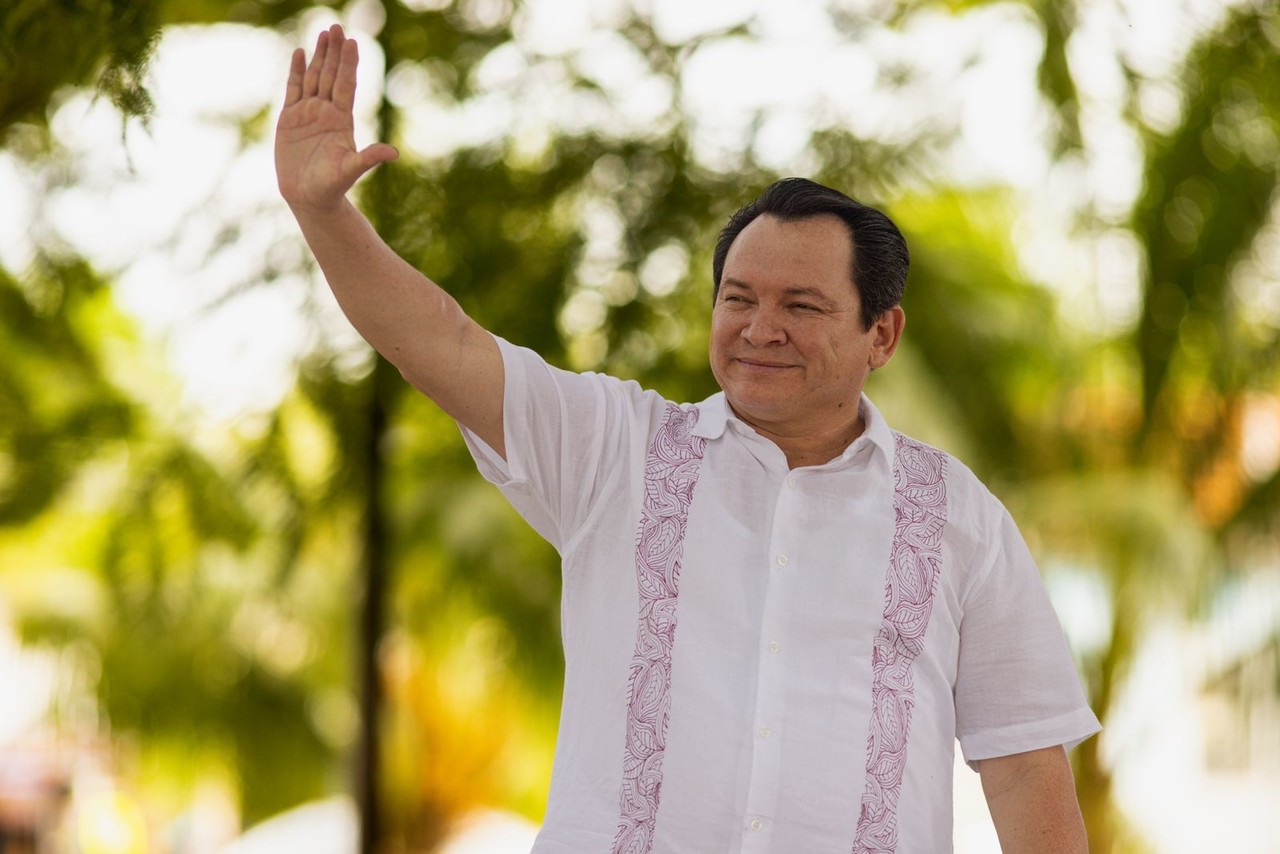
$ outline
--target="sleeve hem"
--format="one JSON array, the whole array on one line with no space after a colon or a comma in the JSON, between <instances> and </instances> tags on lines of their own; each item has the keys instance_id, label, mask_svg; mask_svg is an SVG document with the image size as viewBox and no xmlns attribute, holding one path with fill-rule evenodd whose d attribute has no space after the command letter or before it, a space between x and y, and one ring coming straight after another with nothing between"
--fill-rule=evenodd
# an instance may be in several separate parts
<instances>
[{"instance_id":1,"label":"sleeve hem","mask_svg":"<svg viewBox=\"0 0 1280 854\"><path fill-rule=\"evenodd\" d=\"M478 471L487 481L501 487L517 484L526 479L521 459L513 459L514 450L511 443L507 442L507 459L503 459L492 447L473 432L459 423L462 436L477 466ZM510 414L523 404L522 396L526 386L524 368L514 345L493 334L502 356L504 369L503 410L503 425L504 435L511 435Z\"/></svg>"},{"instance_id":2,"label":"sleeve hem","mask_svg":"<svg viewBox=\"0 0 1280 854\"><path fill-rule=\"evenodd\" d=\"M1068 713L1051 719L998 728L981 730L958 736L965 762L975 771L977 761L1060 745L1069 750L1101 730L1100 722L1088 707L1081 707Z\"/></svg>"}]
</instances>

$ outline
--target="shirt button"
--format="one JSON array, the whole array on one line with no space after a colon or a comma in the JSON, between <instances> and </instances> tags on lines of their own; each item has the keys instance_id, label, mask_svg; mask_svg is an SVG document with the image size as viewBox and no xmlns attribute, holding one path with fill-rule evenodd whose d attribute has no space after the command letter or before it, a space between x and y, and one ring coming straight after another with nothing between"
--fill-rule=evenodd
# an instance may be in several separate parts
<instances>
[{"instance_id":1,"label":"shirt button","mask_svg":"<svg viewBox=\"0 0 1280 854\"><path fill-rule=\"evenodd\" d=\"M758 832L762 830L764 825L763 821L759 818L753 818L749 824L749 829L754 832Z\"/></svg>"},{"instance_id":2,"label":"shirt button","mask_svg":"<svg viewBox=\"0 0 1280 854\"><path fill-rule=\"evenodd\" d=\"M772 653L778 653L780 649L780 645L777 641L773 641L768 644L768 650Z\"/></svg>"},{"instance_id":3,"label":"shirt button","mask_svg":"<svg viewBox=\"0 0 1280 854\"><path fill-rule=\"evenodd\" d=\"M795 490L798 486L798 481L796 477L792 476L786 479L786 485L790 488Z\"/></svg>"},{"instance_id":4,"label":"shirt button","mask_svg":"<svg viewBox=\"0 0 1280 854\"><path fill-rule=\"evenodd\" d=\"M763 738L768 738L771 736L772 732L771 728L767 726L762 726L759 730L759 735Z\"/></svg>"},{"instance_id":5,"label":"shirt button","mask_svg":"<svg viewBox=\"0 0 1280 854\"><path fill-rule=\"evenodd\" d=\"M784 567L788 566L789 562L789 558L784 554L779 554L776 558L776 562L779 567Z\"/></svg>"}]
</instances>

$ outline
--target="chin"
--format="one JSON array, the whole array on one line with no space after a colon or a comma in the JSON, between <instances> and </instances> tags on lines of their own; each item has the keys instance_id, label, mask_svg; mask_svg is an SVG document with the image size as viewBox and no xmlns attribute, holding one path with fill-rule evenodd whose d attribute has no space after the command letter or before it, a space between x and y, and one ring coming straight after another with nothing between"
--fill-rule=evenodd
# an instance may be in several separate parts
<instances>
[{"instance_id":1,"label":"chin","mask_svg":"<svg viewBox=\"0 0 1280 854\"><path fill-rule=\"evenodd\" d=\"M788 407L788 401L775 395L730 395L726 393L726 398L734 412L742 419L755 422L777 420Z\"/></svg>"}]
</instances>

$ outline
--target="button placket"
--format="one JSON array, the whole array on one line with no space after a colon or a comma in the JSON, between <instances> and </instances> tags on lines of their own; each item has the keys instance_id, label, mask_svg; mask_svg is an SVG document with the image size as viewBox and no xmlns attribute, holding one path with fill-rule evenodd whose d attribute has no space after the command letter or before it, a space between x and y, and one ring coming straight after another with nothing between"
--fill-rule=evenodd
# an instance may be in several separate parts
<instances>
[{"instance_id":1,"label":"button placket","mask_svg":"<svg viewBox=\"0 0 1280 854\"><path fill-rule=\"evenodd\" d=\"M781 740L778 736L785 721L785 662L781 653L786 631L796 567L794 545L788 538L796 536L802 494L793 475L786 475L779 484L770 539L769 572L760 627L762 640L758 648L758 675L754 708L755 728L750 734L750 773L744 810L747 832L743 841L743 852L768 851L772 818L777 808L781 768Z\"/></svg>"}]
</instances>

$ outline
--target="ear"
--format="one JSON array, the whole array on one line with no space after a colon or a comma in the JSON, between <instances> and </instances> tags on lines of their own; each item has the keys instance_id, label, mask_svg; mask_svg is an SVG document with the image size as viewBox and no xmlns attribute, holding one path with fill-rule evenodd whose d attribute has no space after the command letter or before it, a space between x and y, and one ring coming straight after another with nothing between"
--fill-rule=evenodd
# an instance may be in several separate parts
<instances>
[{"instance_id":1,"label":"ear","mask_svg":"<svg viewBox=\"0 0 1280 854\"><path fill-rule=\"evenodd\" d=\"M895 352L900 341L905 324L905 314L900 305L895 305L882 313L869 332L872 337L872 344L869 356L869 365L872 370L880 368L887 364Z\"/></svg>"}]
</instances>

